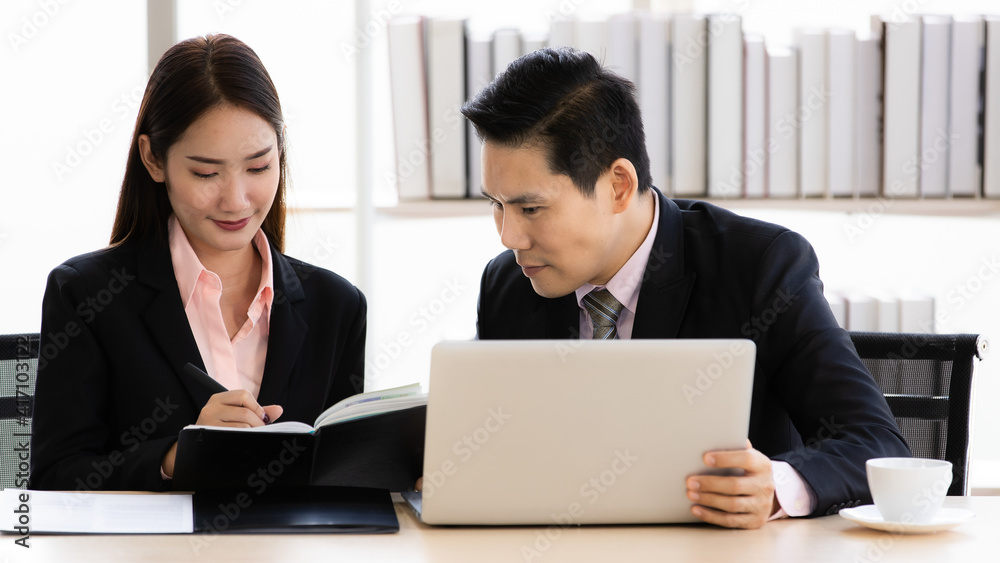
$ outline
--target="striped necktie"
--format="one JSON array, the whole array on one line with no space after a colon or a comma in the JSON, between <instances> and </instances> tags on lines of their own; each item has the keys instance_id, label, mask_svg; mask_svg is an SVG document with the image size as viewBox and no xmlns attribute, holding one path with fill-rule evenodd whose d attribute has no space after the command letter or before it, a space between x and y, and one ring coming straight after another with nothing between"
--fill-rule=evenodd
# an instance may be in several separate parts
<instances>
[{"instance_id":1,"label":"striped necktie","mask_svg":"<svg viewBox=\"0 0 1000 563\"><path fill-rule=\"evenodd\" d=\"M617 322L623 306L607 289L594 289L582 298L582 302L593 324L593 340L618 339Z\"/></svg>"}]
</instances>

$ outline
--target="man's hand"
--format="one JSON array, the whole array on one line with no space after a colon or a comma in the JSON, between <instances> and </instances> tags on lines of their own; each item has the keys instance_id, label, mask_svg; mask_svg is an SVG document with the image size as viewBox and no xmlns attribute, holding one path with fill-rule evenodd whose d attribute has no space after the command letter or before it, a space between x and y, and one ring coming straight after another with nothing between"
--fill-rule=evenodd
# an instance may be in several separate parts
<instances>
[{"instance_id":1,"label":"man's hand","mask_svg":"<svg viewBox=\"0 0 1000 563\"><path fill-rule=\"evenodd\" d=\"M692 508L692 514L705 522L725 527L755 529L763 526L778 508L770 461L768 457L753 448L748 439L746 450L740 450L708 452L703 457L704 464L712 468L731 468L743 470L743 475L732 476L699 475L688 477L686 482L688 498L696 503Z\"/></svg>"}]
</instances>

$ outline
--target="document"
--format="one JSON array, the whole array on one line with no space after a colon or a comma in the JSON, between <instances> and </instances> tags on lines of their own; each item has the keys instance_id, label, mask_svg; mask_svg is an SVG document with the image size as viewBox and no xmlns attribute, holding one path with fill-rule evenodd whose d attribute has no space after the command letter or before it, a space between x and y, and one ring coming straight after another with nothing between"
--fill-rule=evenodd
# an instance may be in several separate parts
<instances>
[{"instance_id":1,"label":"document","mask_svg":"<svg viewBox=\"0 0 1000 563\"><path fill-rule=\"evenodd\" d=\"M399 527L390 495L387 491L363 488L310 486L306 487L272 487L262 491L244 490L208 490L192 494L150 493L61 492L8 489L0 491L0 510L4 515L0 531L22 535L26 544L32 534L66 533L71 534L161 534L279 532L284 533L394 533Z\"/></svg>"},{"instance_id":2,"label":"document","mask_svg":"<svg viewBox=\"0 0 1000 563\"><path fill-rule=\"evenodd\" d=\"M0 492L0 512L4 515L0 524L2 531L23 534L36 533L173 534L193 532L192 494L124 493L82 493L6 489Z\"/></svg>"}]
</instances>

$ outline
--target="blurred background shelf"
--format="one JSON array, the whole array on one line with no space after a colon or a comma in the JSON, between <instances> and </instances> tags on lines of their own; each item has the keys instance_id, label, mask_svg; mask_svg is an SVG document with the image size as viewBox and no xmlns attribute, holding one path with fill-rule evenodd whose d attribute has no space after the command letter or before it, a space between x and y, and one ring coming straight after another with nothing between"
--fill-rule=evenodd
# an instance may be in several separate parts
<instances>
[{"instance_id":1,"label":"blurred background shelf","mask_svg":"<svg viewBox=\"0 0 1000 563\"><path fill-rule=\"evenodd\" d=\"M835 212L851 214L866 213L875 216L887 214L938 217L1000 217L1000 200L962 198L940 199L872 198L724 199L713 198L698 198L728 209L760 209L789 210L809 212ZM490 203L484 199L402 201L395 205L374 207L376 216L404 218L436 218L488 216L493 212ZM328 212L353 212L355 208L347 206L307 206L308 210Z\"/></svg>"}]
</instances>

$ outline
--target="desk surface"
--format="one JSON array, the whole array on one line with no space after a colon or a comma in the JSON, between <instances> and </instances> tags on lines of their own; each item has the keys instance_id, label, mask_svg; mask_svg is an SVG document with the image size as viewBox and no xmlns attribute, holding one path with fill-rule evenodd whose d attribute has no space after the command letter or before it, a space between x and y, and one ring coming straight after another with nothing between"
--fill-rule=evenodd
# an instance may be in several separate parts
<instances>
[{"instance_id":1,"label":"desk surface","mask_svg":"<svg viewBox=\"0 0 1000 563\"><path fill-rule=\"evenodd\" d=\"M471 528L431 527L418 522L407 506L396 504L401 532L387 535L327 535L321 534L275 535L47 536L31 536L29 550L14 545L15 535L0 535L0 562L37 563L144 561L154 562L191 561L231 562L334 561L451 562L484 561L513 562L608 561L629 562L674 560L681 561L738 561L742 563L786 561L874 562L969 561L994 560L1000 549L1000 497L949 497L944 506L972 509L978 518L952 530L930 535L900 535L861 528L837 515L813 519L791 519L772 522L757 531L729 530L706 526L596 526L567 528L513 527Z\"/></svg>"}]
</instances>

